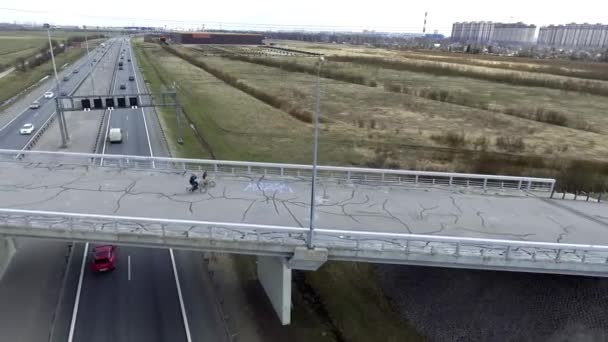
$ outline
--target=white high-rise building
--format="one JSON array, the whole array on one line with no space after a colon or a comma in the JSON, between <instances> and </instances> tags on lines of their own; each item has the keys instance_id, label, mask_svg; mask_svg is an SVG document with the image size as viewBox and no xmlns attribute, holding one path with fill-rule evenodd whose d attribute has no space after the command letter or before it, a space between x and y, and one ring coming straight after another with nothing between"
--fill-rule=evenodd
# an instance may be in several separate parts
<instances>
[{"instance_id":1,"label":"white high-rise building","mask_svg":"<svg viewBox=\"0 0 608 342\"><path fill-rule=\"evenodd\" d=\"M553 25L541 27L539 32L538 43L542 45L561 47L603 48L608 48L608 25L596 24L573 24L563 25Z\"/></svg>"},{"instance_id":2,"label":"white high-rise building","mask_svg":"<svg viewBox=\"0 0 608 342\"><path fill-rule=\"evenodd\" d=\"M476 43L485 43L489 41L493 33L494 23L490 22L464 22L462 23L454 23L452 31L452 39L458 41Z\"/></svg>"},{"instance_id":3,"label":"white high-rise building","mask_svg":"<svg viewBox=\"0 0 608 342\"><path fill-rule=\"evenodd\" d=\"M452 40L470 43L478 43L483 44L495 42L508 43L514 43L529 44L534 42L536 30L536 26L532 25L528 25L521 23L504 23L482 22L464 22L453 24L452 35Z\"/></svg>"}]
</instances>

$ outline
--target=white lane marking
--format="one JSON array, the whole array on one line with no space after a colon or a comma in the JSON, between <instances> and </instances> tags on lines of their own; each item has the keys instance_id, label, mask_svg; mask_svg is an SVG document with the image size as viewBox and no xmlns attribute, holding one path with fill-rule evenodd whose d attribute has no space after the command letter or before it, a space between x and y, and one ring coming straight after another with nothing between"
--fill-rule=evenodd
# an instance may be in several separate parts
<instances>
[{"instance_id":1,"label":"white lane marking","mask_svg":"<svg viewBox=\"0 0 608 342\"><path fill-rule=\"evenodd\" d=\"M182 293L173 250L172 248L169 249L176 285L184 326L187 339L187 342L192 342L192 340L189 325L186 311ZM134 55L130 46L129 47L132 61L131 65L133 69L134 74L138 93L140 92L137 80L136 61ZM144 124L150 152L150 156L153 156L148 130L145 118L145 114L143 108L141 110L144 120ZM151 167L155 168L154 162Z\"/></svg>"},{"instance_id":2,"label":"white lane marking","mask_svg":"<svg viewBox=\"0 0 608 342\"><path fill-rule=\"evenodd\" d=\"M185 305L183 299L179 278L176 267L175 259L173 250L171 247L169 250L173 269L178 293L178 296L180 303L185 330L187 339L188 342L192 342L189 326L188 320L185 309Z\"/></svg>"},{"instance_id":3,"label":"white lane marking","mask_svg":"<svg viewBox=\"0 0 608 342\"><path fill-rule=\"evenodd\" d=\"M1 128L0 127L0 131L4 130L6 128L10 125L29 109L30 109L28 103L27 107L10 121ZM42 97L43 99L44 94L40 96L34 101L39 101ZM50 88L45 92L48 92L52 90L54 86ZM41 109L43 105L41 103L41 107L37 109Z\"/></svg>"},{"instance_id":4,"label":"white lane marking","mask_svg":"<svg viewBox=\"0 0 608 342\"><path fill-rule=\"evenodd\" d=\"M112 111L110 109L108 117L108 122L106 132L104 137L104 141L102 149L102 155L100 163L100 165L103 165L103 155L105 154L106 146L109 134L109 130L110 128ZM115 77L113 86L112 93L114 93L115 92L117 77ZM110 54L107 55L110 56Z\"/></svg>"},{"instance_id":5,"label":"white lane marking","mask_svg":"<svg viewBox=\"0 0 608 342\"><path fill-rule=\"evenodd\" d=\"M144 127L146 132L146 135L150 153L151 158L152 157L154 156L152 150L147 123L145 116L145 113L143 108L141 108L142 115L144 123ZM137 77L136 64L133 52L130 46L129 46L131 58L132 60L131 66L133 71L136 84L137 92L140 93L140 89L138 84ZM153 160L152 165L152 167L155 168L155 164ZM139 98L138 102L142 100Z\"/></svg>"},{"instance_id":6,"label":"white lane marking","mask_svg":"<svg viewBox=\"0 0 608 342\"><path fill-rule=\"evenodd\" d=\"M108 122L106 132L104 137L104 141L102 149L102 155L100 163L101 166L103 166L103 155L105 154L106 146L109 134L110 125L111 121L112 110L109 110L108 118Z\"/></svg>"},{"instance_id":7,"label":"white lane marking","mask_svg":"<svg viewBox=\"0 0 608 342\"><path fill-rule=\"evenodd\" d=\"M85 245L80 273L75 302L74 305L72 317L70 327L68 338L68 342L72 342L73 340L76 322L78 311L79 302L81 294L83 280L87 254L89 245L88 241Z\"/></svg>"},{"instance_id":8,"label":"white lane marking","mask_svg":"<svg viewBox=\"0 0 608 342\"><path fill-rule=\"evenodd\" d=\"M132 280L131 279L131 257L132 256L128 255L128 281Z\"/></svg>"},{"instance_id":9,"label":"white lane marking","mask_svg":"<svg viewBox=\"0 0 608 342\"><path fill-rule=\"evenodd\" d=\"M16 120L29 109L29 105L28 103L27 107L10 121L1 128L0 127L0 131L4 130L6 128L10 125ZM57 86L55 84L48 89L44 92L48 92L52 90ZM41 95L34 100L38 101L43 98L44 94ZM43 105L42 103L39 109L38 107L38 110L42 109ZM82 65L86 62L84 62L80 64ZM46 103L48 103L52 101L52 100L48 102ZM94 69L97 66L95 65ZM87 76L84 77L88 77L88 74Z\"/></svg>"}]
</instances>

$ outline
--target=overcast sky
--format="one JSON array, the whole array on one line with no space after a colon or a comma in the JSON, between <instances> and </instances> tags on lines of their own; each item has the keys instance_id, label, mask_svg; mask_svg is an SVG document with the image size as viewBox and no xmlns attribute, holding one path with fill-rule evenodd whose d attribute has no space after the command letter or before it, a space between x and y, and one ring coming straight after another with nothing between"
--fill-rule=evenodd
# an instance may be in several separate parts
<instances>
[{"instance_id":1,"label":"overcast sky","mask_svg":"<svg viewBox=\"0 0 608 342\"><path fill-rule=\"evenodd\" d=\"M384 31L421 32L426 10L429 14L427 32L438 31L449 35L453 22L482 20L506 22L522 21L526 23L539 25L577 23L608 23L608 0L580 0L576 1L550 0L513 0L496 2L489 0L464 0L404 1L378 0L373 1L319 0L298 1L270 0L253 1L249 0L208 1L192 0L154 1L105 0L101 1L73 0L2 0L0 7L0 22L50 22L57 25L100 25L114 26L118 25L157 26L196 28L205 24L206 28L223 28L236 28L287 29L294 28L352 30L374 29Z\"/></svg>"}]
</instances>

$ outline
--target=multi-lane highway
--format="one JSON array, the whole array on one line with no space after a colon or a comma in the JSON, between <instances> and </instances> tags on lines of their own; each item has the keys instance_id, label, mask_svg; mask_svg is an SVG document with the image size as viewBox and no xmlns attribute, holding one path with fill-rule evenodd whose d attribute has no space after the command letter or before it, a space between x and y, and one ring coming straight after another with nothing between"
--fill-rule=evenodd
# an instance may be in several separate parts
<instances>
[{"instance_id":1,"label":"multi-lane highway","mask_svg":"<svg viewBox=\"0 0 608 342\"><path fill-rule=\"evenodd\" d=\"M93 63L93 68L96 68L102 60L111 49L110 46L116 42L110 41L107 49L94 49L90 54L90 59L86 55L73 65L67 67L61 72L58 71L59 85L59 90L52 75L51 81L46 83L47 89L45 90L53 93L53 98L45 98L42 94L34 99L40 103L40 108L29 108L29 104L25 104L23 110L16 116L0 127L0 145L4 148L20 149L24 147L49 118L54 115L56 110L55 97L64 92L70 95L76 92L87 77L91 68L89 63ZM25 123L32 123L35 128L31 135L23 135L19 134L19 130ZM64 82L64 77L68 78Z\"/></svg>"},{"instance_id":2,"label":"multi-lane highway","mask_svg":"<svg viewBox=\"0 0 608 342\"><path fill-rule=\"evenodd\" d=\"M121 247L118 251L118 268L110 274L97 274L89 268L90 255L84 255L84 270L79 263L78 271L82 272L78 302L73 308L77 310L70 323L69 339L75 341L188 341L185 322L188 317L182 314L180 299L178 295L176 276L174 272L174 263L168 250ZM107 113L104 128L105 132L103 142L99 145L100 153L129 154L148 156L153 155L144 109L116 109ZM123 66L122 71L115 65L114 76L111 85L111 94L134 94L140 92L139 85L140 80L129 81L129 76L141 76L135 66L130 45L126 39L120 39L118 46L119 52L117 62L122 62ZM123 141L119 143L110 143L108 137L109 128L120 128L123 132ZM90 251L95 245L91 244L85 247Z\"/></svg>"},{"instance_id":3,"label":"multi-lane highway","mask_svg":"<svg viewBox=\"0 0 608 342\"><path fill-rule=\"evenodd\" d=\"M204 281L206 272L201 253L160 249L149 249L130 247L118 247L118 262L115 271L105 274L96 274L90 267L94 244L76 244L71 252L64 281L57 297L57 310L49 334L52 341L222 341L227 339L217 307L212 286ZM77 113L71 119L77 120L85 115L98 115L103 118L102 139L97 146L97 153L126 154L146 156L156 155L164 156L168 154L161 141L161 134L153 109L119 109L103 113L99 111ZM132 94L144 92L144 83L128 39L118 38L110 41L105 51L95 50L90 57L100 63L95 69L95 94ZM25 122L32 122L38 129L55 111L54 100L42 98L39 110L25 109L0 130L0 148L22 149L28 141L25 136L20 136L18 130ZM88 68L86 58L64 72L70 79L60 85L70 94L86 95L92 93L93 83L84 80ZM109 128L121 128L123 132L123 143L110 143L107 138ZM92 144L97 132L90 132L88 141L72 141L71 144ZM118 69L118 61L123 61L123 70ZM74 68L79 69L78 73L71 73ZM50 90L57 94L57 90L53 86ZM21 263L20 267L27 267L27 263ZM135 76L131 82L128 76ZM54 131L46 134L60 134Z\"/></svg>"}]
</instances>

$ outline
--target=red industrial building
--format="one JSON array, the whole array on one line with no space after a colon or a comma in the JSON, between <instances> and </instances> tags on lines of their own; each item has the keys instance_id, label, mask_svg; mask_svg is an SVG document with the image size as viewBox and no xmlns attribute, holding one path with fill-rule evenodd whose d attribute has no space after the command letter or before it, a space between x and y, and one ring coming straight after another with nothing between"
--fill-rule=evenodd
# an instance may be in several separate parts
<instances>
[{"instance_id":1,"label":"red industrial building","mask_svg":"<svg viewBox=\"0 0 608 342\"><path fill-rule=\"evenodd\" d=\"M172 42L184 44L222 44L245 45L262 45L263 43L264 36L259 34L226 33L204 32L171 32L169 36Z\"/></svg>"}]
</instances>

